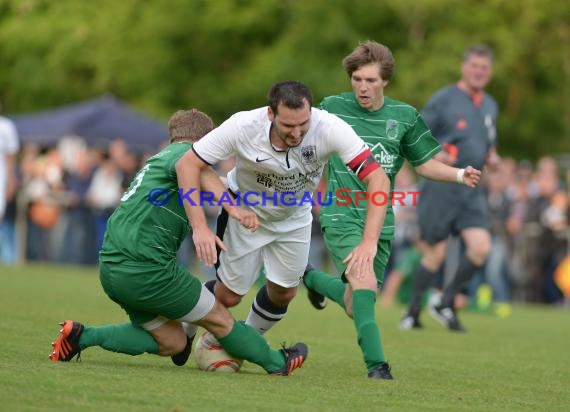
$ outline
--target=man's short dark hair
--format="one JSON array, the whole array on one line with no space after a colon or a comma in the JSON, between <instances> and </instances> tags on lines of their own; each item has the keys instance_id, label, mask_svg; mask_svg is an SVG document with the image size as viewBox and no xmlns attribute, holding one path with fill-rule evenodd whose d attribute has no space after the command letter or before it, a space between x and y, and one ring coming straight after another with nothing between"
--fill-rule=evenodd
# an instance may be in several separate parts
<instances>
[{"instance_id":1,"label":"man's short dark hair","mask_svg":"<svg viewBox=\"0 0 570 412\"><path fill-rule=\"evenodd\" d=\"M275 115L278 111L277 109L279 104L282 104L286 107L292 109L300 109L304 107L306 101L311 108L313 99L310 89L302 83L295 81L283 81L275 84L271 87L268 93L268 104Z\"/></svg>"},{"instance_id":2,"label":"man's short dark hair","mask_svg":"<svg viewBox=\"0 0 570 412\"><path fill-rule=\"evenodd\" d=\"M214 129L214 124L211 118L204 113L196 109L189 110L178 110L169 120L168 124L170 139L170 143L180 140L187 140L192 142L196 142L202 137Z\"/></svg>"}]
</instances>

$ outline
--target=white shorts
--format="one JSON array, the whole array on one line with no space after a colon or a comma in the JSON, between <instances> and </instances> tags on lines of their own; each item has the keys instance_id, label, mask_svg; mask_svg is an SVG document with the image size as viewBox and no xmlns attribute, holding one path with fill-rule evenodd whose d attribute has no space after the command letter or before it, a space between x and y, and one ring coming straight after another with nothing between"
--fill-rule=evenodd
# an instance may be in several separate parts
<instances>
[{"instance_id":1,"label":"white shorts","mask_svg":"<svg viewBox=\"0 0 570 412\"><path fill-rule=\"evenodd\" d=\"M202 285L199 299L197 303L191 311L181 318L177 319L178 321L192 323L204 318L213 308L215 303L215 296L203 285ZM149 331L154 330L168 322L170 319L160 315L150 321L141 325L144 330Z\"/></svg>"},{"instance_id":2,"label":"white shorts","mask_svg":"<svg viewBox=\"0 0 570 412\"><path fill-rule=\"evenodd\" d=\"M227 225L223 234L223 240L228 252L222 251L219 258L219 266L216 274L223 284L236 294L245 295L250 289L258 278L262 262L265 268L266 279L282 287L291 288L298 286L307 265L311 235L311 224L288 232L277 233L260 226L256 232L252 232L242 226L232 218L228 218Z\"/></svg>"}]
</instances>

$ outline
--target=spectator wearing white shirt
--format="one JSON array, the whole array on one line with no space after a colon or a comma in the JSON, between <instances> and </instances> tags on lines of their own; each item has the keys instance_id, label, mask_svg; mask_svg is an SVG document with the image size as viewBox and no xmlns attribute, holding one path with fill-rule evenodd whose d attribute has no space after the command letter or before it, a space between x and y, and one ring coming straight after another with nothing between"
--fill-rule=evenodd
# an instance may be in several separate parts
<instances>
[{"instance_id":1,"label":"spectator wearing white shirt","mask_svg":"<svg viewBox=\"0 0 570 412\"><path fill-rule=\"evenodd\" d=\"M19 147L19 142L16 129L12 121L4 117L0 116L0 236L0 248L3 263L14 263L15 257L15 241L13 224L4 220L5 213L7 204L14 199L16 192L17 185L16 170L16 157Z\"/></svg>"}]
</instances>

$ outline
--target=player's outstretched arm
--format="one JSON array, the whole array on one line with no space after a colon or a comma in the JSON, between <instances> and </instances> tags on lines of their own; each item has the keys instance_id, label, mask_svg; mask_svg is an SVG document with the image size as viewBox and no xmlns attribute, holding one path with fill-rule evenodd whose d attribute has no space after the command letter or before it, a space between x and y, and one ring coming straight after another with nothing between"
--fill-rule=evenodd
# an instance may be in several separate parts
<instances>
[{"instance_id":1,"label":"player's outstretched arm","mask_svg":"<svg viewBox=\"0 0 570 412\"><path fill-rule=\"evenodd\" d=\"M193 233L192 237L196 248L196 254L199 260L208 266L215 264L217 260L216 244L223 250L225 250L225 246L221 240L209 229L203 207L201 203L200 195L201 181L201 172L209 166L203 161L190 149L180 158L176 164L176 170L179 187L182 193L181 198L186 214L192 227Z\"/></svg>"},{"instance_id":2,"label":"player's outstretched arm","mask_svg":"<svg viewBox=\"0 0 570 412\"><path fill-rule=\"evenodd\" d=\"M481 178L481 171L469 166L464 169L453 167L445 164L435 159L430 159L422 165L415 167L416 172L423 177L431 180L452 183L464 184L465 185L473 188L477 186Z\"/></svg>"}]
</instances>

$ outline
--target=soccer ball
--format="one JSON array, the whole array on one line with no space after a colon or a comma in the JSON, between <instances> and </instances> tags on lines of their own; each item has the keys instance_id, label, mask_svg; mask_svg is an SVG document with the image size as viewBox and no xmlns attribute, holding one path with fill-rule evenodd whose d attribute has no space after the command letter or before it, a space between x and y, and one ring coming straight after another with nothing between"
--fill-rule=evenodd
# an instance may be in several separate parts
<instances>
[{"instance_id":1,"label":"soccer ball","mask_svg":"<svg viewBox=\"0 0 570 412\"><path fill-rule=\"evenodd\" d=\"M210 332L206 331L199 338L195 346L194 354L196 363L199 369L206 371L216 372L235 373L239 371L242 365L243 360L234 359L226 352L214 336Z\"/></svg>"}]
</instances>

